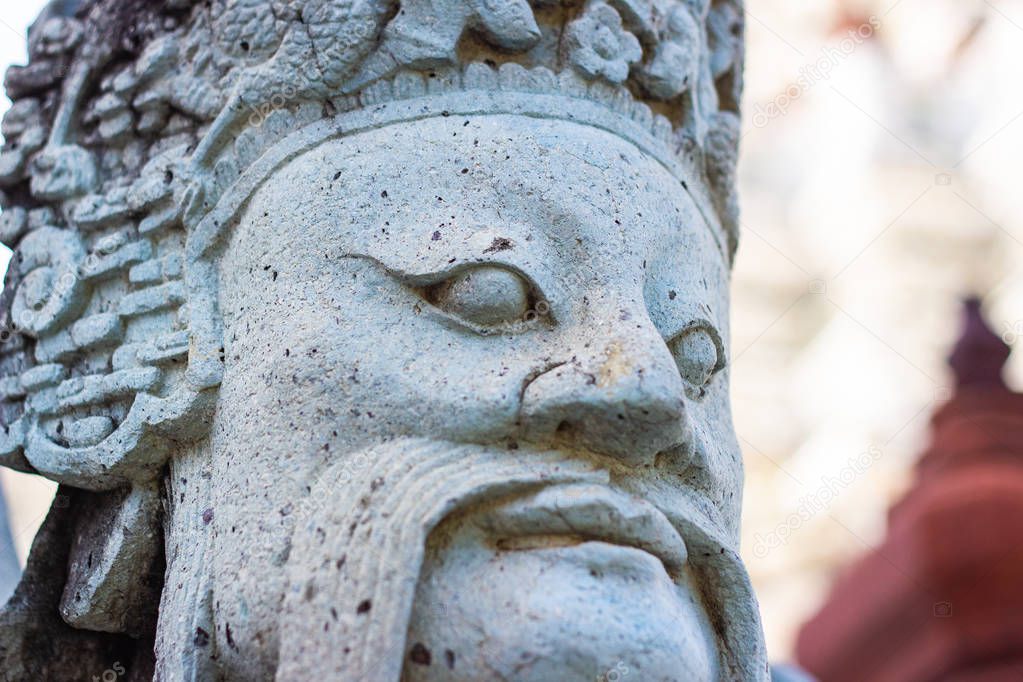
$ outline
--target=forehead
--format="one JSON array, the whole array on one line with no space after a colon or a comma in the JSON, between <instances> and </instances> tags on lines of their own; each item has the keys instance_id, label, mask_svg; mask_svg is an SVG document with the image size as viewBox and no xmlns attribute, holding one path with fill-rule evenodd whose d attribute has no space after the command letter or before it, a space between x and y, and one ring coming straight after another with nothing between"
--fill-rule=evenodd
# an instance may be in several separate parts
<instances>
[{"instance_id":1,"label":"forehead","mask_svg":"<svg viewBox=\"0 0 1023 682\"><path fill-rule=\"evenodd\" d=\"M302 242L329 245L405 261L449 258L452 242L471 242L483 250L505 238L518 242L531 242L534 254L546 250L551 260L631 261L652 271L658 268L699 270L703 281L726 284L728 270L711 230L681 182L651 157L613 133L567 121L508 115L438 117L393 125L331 140L287 162L257 191L243 214L235 238L260 244L273 253Z\"/></svg>"}]
</instances>

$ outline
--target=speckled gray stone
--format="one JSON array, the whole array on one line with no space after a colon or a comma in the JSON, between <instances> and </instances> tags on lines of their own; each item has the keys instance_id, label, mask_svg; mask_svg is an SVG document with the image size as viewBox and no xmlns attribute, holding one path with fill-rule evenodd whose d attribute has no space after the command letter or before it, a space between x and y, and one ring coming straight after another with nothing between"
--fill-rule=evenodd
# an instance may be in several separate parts
<instances>
[{"instance_id":1,"label":"speckled gray stone","mask_svg":"<svg viewBox=\"0 0 1023 682\"><path fill-rule=\"evenodd\" d=\"M734 0L504 0L240 0L137 2L63 0L52 3L30 34L31 64L9 72L6 86L18 102L4 122L2 237L16 252L2 305L8 324L1 356L0 463L51 478L65 486L12 605L0 616L0 662L45 679L78 679L83 675L165 680L357 680L395 682L506 680L766 680L769 676L755 598L738 553L742 471L728 401L728 285L737 221L734 181L742 59L741 6ZM74 671L24 626L35 619L50 638L82 652Z\"/></svg>"}]
</instances>

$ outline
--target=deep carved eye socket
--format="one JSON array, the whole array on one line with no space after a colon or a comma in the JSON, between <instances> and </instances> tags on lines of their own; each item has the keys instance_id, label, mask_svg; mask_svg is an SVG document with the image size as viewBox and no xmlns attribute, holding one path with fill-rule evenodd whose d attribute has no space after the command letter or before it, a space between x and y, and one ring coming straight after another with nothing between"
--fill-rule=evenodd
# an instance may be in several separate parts
<instances>
[{"instance_id":1,"label":"deep carved eye socket","mask_svg":"<svg viewBox=\"0 0 1023 682\"><path fill-rule=\"evenodd\" d=\"M682 376L691 389L691 397L697 398L702 397L706 386L724 364L718 344L708 329L701 327L694 327L683 332L669 342L669 346L676 359Z\"/></svg>"},{"instance_id":2,"label":"deep carved eye socket","mask_svg":"<svg viewBox=\"0 0 1023 682\"><path fill-rule=\"evenodd\" d=\"M422 294L425 299L443 312L479 327L502 327L529 320L534 307L530 284L521 276L505 268L496 266L481 266L462 272L442 282L422 289Z\"/></svg>"}]
</instances>

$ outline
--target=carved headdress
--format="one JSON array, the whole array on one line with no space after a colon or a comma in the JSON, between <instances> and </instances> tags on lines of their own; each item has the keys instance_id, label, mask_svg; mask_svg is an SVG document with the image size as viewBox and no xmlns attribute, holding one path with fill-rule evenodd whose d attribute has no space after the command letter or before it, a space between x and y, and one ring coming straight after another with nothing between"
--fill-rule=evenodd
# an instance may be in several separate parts
<instances>
[{"instance_id":1,"label":"carved headdress","mask_svg":"<svg viewBox=\"0 0 1023 682\"><path fill-rule=\"evenodd\" d=\"M6 318L0 355L0 463L97 494L94 513L80 520L77 535L95 535L112 522L128 527L158 513L157 478L178 444L203 437L222 372L222 350L216 306L215 248L250 195L282 162L324 141L366 128L434 116L504 113L563 118L606 129L629 140L657 159L686 187L729 259L736 243L736 203L732 193L742 72L742 11L737 0L144 0L54 0L29 32L30 64L9 70L5 85L15 104L2 123L7 143L0 155L0 240L15 250L0 309ZM120 561L155 556L155 541L144 532L92 562L72 552L60 609L65 620L80 628L135 633L146 627L130 618L111 618L102 578Z\"/></svg>"}]
</instances>

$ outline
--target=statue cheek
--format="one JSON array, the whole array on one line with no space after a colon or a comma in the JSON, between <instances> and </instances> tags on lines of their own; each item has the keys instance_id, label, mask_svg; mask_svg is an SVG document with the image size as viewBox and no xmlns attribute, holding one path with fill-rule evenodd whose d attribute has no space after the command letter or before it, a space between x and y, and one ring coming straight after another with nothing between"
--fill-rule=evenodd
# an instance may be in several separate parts
<instances>
[{"instance_id":1,"label":"statue cheek","mask_svg":"<svg viewBox=\"0 0 1023 682\"><path fill-rule=\"evenodd\" d=\"M456 344L451 331L416 316L396 314L393 308L380 307L357 319L343 317L313 330L298 322L271 342L276 357L268 362L253 353L238 352L230 355L223 390L245 394L247 386L266 387L245 401L246 409L263 414L261 419L282 423L307 419L310 414L321 415L324 426L340 432L345 441L332 451L343 451L397 435L480 442L498 442L513 437L519 415L521 388L534 364L502 338L471 338L459 336Z\"/></svg>"},{"instance_id":2,"label":"statue cheek","mask_svg":"<svg viewBox=\"0 0 1023 682\"><path fill-rule=\"evenodd\" d=\"M359 384L347 386L348 400L373 413L374 418L382 420L380 435L392 435L386 431L438 439L483 442L500 441L513 436L519 414L520 387L529 371L526 367L507 367L492 353L463 347L453 352L443 344L433 344L421 339L418 347L399 354L361 355L359 366Z\"/></svg>"}]
</instances>

